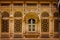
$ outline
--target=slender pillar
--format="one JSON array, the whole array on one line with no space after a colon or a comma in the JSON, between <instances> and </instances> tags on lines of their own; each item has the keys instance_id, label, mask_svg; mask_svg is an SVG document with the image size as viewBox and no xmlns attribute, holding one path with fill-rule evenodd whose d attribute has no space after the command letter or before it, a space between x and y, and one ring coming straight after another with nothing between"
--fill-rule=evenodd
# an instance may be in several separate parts
<instances>
[{"instance_id":1,"label":"slender pillar","mask_svg":"<svg viewBox=\"0 0 60 40\"><path fill-rule=\"evenodd\" d=\"M51 38L53 38L53 34L54 30L53 31L54 27L53 24L54 26L53 17L52 6L52 2L50 5L50 12L49 23L50 23L49 26L49 33Z\"/></svg>"},{"instance_id":2,"label":"slender pillar","mask_svg":"<svg viewBox=\"0 0 60 40\"><path fill-rule=\"evenodd\" d=\"M14 34L13 36L14 30L14 26L13 15L13 4L11 2L10 11L10 37L13 38Z\"/></svg>"}]
</instances>

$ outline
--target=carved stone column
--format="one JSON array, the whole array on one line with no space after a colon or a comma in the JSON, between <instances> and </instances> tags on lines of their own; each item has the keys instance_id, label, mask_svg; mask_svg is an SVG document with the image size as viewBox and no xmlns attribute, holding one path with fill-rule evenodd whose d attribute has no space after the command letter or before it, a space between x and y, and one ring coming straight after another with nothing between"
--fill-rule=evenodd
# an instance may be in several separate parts
<instances>
[{"instance_id":1,"label":"carved stone column","mask_svg":"<svg viewBox=\"0 0 60 40\"><path fill-rule=\"evenodd\" d=\"M52 13L53 15L52 6L52 2L50 5L50 12L49 23L49 34L51 38L53 37L54 27L53 17Z\"/></svg>"}]
</instances>

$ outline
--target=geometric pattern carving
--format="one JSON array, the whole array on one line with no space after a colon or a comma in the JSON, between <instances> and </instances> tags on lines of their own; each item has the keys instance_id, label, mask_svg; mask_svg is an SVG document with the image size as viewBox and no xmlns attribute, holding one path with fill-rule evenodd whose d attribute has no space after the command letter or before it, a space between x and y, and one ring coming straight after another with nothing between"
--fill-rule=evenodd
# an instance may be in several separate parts
<instances>
[{"instance_id":1,"label":"geometric pattern carving","mask_svg":"<svg viewBox=\"0 0 60 40\"><path fill-rule=\"evenodd\" d=\"M41 26L42 30L41 28L42 32L48 32L49 30L49 20L47 19L41 19Z\"/></svg>"},{"instance_id":2,"label":"geometric pattern carving","mask_svg":"<svg viewBox=\"0 0 60 40\"><path fill-rule=\"evenodd\" d=\"M58 32L58 28L59 28L58 24L58 22L59 24L58 19L54 19L54 32Z\"/></svg>"},{"instance_id":3,"label":"geometric pattern carving","mask_svg":"<svg viewBox=\"0 0 60 40\"><path fill-rule=\"evenodd\" d=\"M19 19L14 19L14 32L22 32L22 19L17 20Z\"/></svg>"},{"instance_id":4,"label":"geometric pattern carving","mask_svg":"<svg viewBox=\"0 0 60 40\"><path fill-rule=\"evenodd\" d=\"M6 20L2 19L2 23L1 27L2 25L1 30L3 32L9 32L9 20L8 19Z\"/></svg>"}]
</instances>

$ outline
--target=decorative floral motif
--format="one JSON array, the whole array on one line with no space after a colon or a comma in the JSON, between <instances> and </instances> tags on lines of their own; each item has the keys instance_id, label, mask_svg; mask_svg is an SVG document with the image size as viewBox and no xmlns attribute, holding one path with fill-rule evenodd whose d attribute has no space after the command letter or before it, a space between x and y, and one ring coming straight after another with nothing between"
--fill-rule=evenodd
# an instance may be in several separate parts
<instances>
[{"instance_id":1,"label":"decorative floral motif","mask_svg":"<svg viewBox=\"0 0 60 40\"><path fill-rule=\"evenodd\" d=\"M48 32L49 30L49 20L47 19L43 19L41 20L42 24L41 22L42 32Z\"/></svg>"},{"instance_id":2,"label":"decorative floral motif","mask_svg":"<svg viewBox=\"0 0 60 40\"><path fill-rule=\"evenodd\" d=\"M2 18L2 25L1 29L2 27L2 32L9 32L9 20L3 20Z\"/></svg>"},{"instance_id":3,"label":"decorative floral motif","mask_svg":"<svg viewBox=\"0 0 60 40\"><path fill-rule=\"evenodd\" d=\"M15 19L14 22L14 32L21 32L22 30L22 20L20 19L21 20Z\"/></svg>"}]
</instances>

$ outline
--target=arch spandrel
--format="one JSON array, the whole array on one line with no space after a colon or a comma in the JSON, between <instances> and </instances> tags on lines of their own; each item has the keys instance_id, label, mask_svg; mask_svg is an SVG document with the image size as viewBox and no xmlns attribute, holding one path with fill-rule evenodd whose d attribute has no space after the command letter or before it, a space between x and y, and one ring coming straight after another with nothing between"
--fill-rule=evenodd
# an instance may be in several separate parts
<instances>
[{"instance_id":1,"label":"arch spandrel","mask_svg":"<svg viewBox=\"0 0 60 40\"><path fill-rule=\"evenodd\" d=\"M29 12L31 13L27 13L24 18L25 22L26 22L30 19L35 19L36 22L39 22L39 18L37 14L35 13Z\"/></svg>"}]
</instances>

